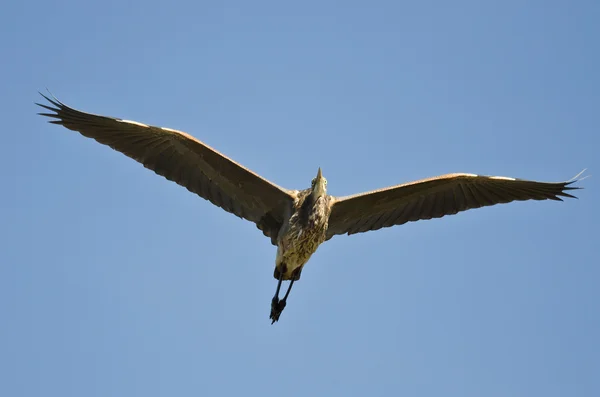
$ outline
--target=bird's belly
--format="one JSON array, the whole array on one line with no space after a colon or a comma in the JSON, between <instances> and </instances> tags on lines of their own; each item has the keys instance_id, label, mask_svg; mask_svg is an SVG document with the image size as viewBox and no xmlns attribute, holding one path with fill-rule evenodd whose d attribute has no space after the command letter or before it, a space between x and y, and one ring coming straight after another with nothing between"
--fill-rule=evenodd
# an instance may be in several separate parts
<instances>
[{"instance_id":1,"label":"bird's belly","mask_svg":"<svg viewBox=\"0 0 600 397\"><path fill-rule=\"evenodd\" d=\"M314 230L310 232L305 231L297 234L291 233L284 237L278 246L276 263L276 267L279 272L283 272L283 280L289 280L293 278L293 274L298 268L302 268L325 239L325 230Z\"/></svg>"}]
</instances>

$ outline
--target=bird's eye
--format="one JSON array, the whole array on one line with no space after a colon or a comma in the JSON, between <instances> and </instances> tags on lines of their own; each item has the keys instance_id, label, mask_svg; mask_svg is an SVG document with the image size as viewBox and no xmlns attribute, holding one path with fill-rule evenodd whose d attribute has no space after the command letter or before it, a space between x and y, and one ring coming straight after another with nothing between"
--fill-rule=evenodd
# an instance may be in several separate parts
<instances>
[{"instance_id":1,"label":"bird's eye","mask_svg":"<svg viewBox=\"0 0 600 397\"><path fill-rule=\"evenodd\" d=\"M324 179L324 185L326 186L328 182L326 181L328 180Z\"/></svg>"},{"instance_id":2,"label":"bird's eye","mask_svg":"<svg viewBox=\"0 0 600 397\"><path fill-rule=\"evenodd\" d=\"M316 178L313 178L311 182L311 185L314 185L316 181Z\"/></svg>"}]
</instances>

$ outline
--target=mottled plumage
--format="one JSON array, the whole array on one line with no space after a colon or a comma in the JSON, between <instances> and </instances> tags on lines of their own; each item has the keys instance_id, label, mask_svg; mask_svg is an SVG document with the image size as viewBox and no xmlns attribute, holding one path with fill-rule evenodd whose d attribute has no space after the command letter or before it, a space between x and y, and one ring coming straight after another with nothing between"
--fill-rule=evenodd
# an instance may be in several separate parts
<instances>
[{"instance_id":1,"label":"mottled plumage","mask_svg":"<svg viewBox=\"0 0 600 397\"><path fill-rule=\"evenodd\" d=\"M281 271L283 273L283 280L299 280L302 268L317 249L319 245L325 241L329 221L331 196L313 197L311 188L298 192L298 197L294 203L294 208L291 216L281 229L278 236L278 245L274 277L279 280Z\"/></svg>"},{"instance_id":2,"label":"mottled plumage","mask_svg":"<svg viewBox=\"0 0 600 397\"><path fill-rule=\"evenodd\" d=\"M152 126L133 121L85 113L69 107L57 100L44 96L52 106L37 104L52 113L38 113L54 119L50 122L78 132L118 151L230 213L255 223L277 248L274 277L278 279L277 290L272 301L270 318L274 322L278 320L294 282L300 278L303 267L320 244L336 235L360 233L414 221L437 218L480 207L522 200L556 200L561 201L561 197L575 197L566 191L579 188L570 186L578 180L579 175L569 181L550 183L504 177L458 173L439 176L346 197L335 197L327 194L327 181L319 170L309 189L300 191L284 189L244 167L186 133L168 128ZM283 299L278 299L282 280L291 280Z\"/></svg>"}]
</instances>

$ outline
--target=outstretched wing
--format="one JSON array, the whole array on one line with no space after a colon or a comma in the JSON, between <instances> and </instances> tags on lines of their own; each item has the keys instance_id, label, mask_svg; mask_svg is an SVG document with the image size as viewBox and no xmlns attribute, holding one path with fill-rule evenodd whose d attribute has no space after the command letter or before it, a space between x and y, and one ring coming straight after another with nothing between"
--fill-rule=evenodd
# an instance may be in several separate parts
<instances>
[{"instance_id":1,"label":"outstretched wing","mask_svg":"<svg viewBox=\"0 0 600 397\"><path fill-rule=\"evenodd\" d=\"M184 132L162 127L150 126L137 122L86 113L70 108L56 99L51 99L41 94L54 107L43 104L36 104L54 113L38 113L54 119L50 123L58 124L82 134L114 149L137 161L156 173L186 188L190 191L231 213L255 223L273 242L283 220L284 210L293 203L293 197L290 192L268 181Z\"/></svg>"},{"instance_id":2,"label":"outstretched wing","mask_svg":"<svg viewBox=\"0 0 600 397\"><path fill-rule=\"evenodd\" d=\"M580 174L570 181L555 183L549 183L494 176L481 176L473 174L456 173L435 177L351 196L336 198L332 207L328 230L328 239L337 234L354 234L402 224L408 222L442 217L475 208L520 200L543 200L548 199L562 201L560 197L576 197L565 192L577 188L569 186L576 181Z\"/></svg>"}]
</instances>

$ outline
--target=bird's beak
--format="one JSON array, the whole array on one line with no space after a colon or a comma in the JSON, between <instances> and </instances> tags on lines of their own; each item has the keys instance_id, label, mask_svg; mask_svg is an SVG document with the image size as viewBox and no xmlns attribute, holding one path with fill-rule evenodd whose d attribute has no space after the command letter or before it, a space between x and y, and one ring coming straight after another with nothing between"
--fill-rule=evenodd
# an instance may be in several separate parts
<instances>
[{"instance_id":1,"label":"bird's beak","mask_svg":"<svg viewBox=\"0 0 600 397\"><path fill-rule=\"evenodd\" d=\"M321 168L319 167L318 171L313 188L313 194L315 197L319 197L325 194L325 190L323 180Z\"/></svg>"}]
</instances>

